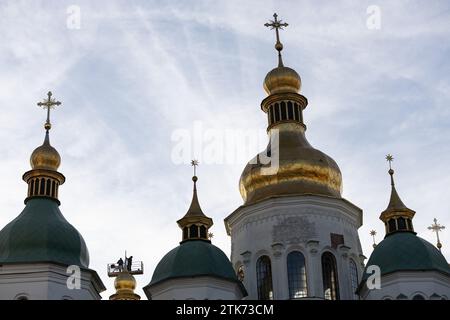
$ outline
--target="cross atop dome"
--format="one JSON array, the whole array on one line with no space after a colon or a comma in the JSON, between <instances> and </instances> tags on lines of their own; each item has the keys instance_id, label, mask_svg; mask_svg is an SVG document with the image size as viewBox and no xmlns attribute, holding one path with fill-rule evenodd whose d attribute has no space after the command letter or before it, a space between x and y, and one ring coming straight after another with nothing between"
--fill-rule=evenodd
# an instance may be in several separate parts
<instances>
[{"instance_id":1,"label":"cross atop dome","mask_svg":"<svg viewBox=\"0 0 450 320\"><path fill-rule=\"evenodd\" d=\"M437 247L440 251L442 247L441 241L440 243L439 232L441 232L444 228L445 230L445 226L438 224L437 220L438 219L434 218L434 224L433 224L427 228L430 230L431 230L436 233L437 239Z\"/></svg>"},{"instance_id":2,"label":"cross atop dome","mask_svg":"<svg viewBox=\"0 0 450 320\"><path fill-rule=\"evenodd\" d=\"M275 48L278 52L279 62L279 67L282 67L283 65L281 53L283 46L280 40L279 34L279 30L283 30L283 27L287 27L288 23L283 22L282 19L278 20L278 16L275 12L273 16L275 20L270 20L269 23L265 23L264 26L269 27L270 27L271 30L275 29L276 37L276 41Z\"/></svg>"},{"instance_id":3,"label":"cross atop dome","mask_svg":"<svg viewBox=\"0 0 450 320\"><path fill-rule=\"evenodd\" d=\"M47 118L44 127L46 130L47 131L51 129L50 116L50 110L55 108L57 106L61 105L62 103L54 98L52 98L52 93L50 90L47 94L47 99L37 103L37 105L43 108L43 109L47 109Z\"/></svg>"}]
</instances>

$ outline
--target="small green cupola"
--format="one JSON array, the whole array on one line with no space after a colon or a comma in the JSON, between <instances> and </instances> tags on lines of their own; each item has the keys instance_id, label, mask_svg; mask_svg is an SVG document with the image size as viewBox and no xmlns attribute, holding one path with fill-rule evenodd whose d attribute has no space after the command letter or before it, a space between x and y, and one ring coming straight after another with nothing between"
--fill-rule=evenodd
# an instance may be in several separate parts
<instances>
[{"instance_id":1,"label":"small green cupola","mask_svg":"<svg viewBox=\"0 0 450 320\"><path fill-rule=\"evenodd\" d=\"M414 232L412 220L416 212L410 209L403 203L398 194L396 190L393 175L394 175L394 171L391 166L391 163L394 159L392 155L388 154L385 159L389 162L389 172L391 183L391 191L390 200L387 208L382 212L380 216L380 220L384 221L387 236L395 232Z\"/></svg>"},{"instance_id":2,"label":"small green cupola","mask_svg":"<svg viewBox=\"0 0 450 320\"><path fill-rule=\"evenodd\" d=\"M61 162L60 156L56 149L50 145L49 132L51 128L50 119L50 109L61 104L52 97L52 93L48 92L48 98L37 105L47 109L47 119L44 126L46 132L43 144L34 150L30 158L31 170L26 172L23 176L23 180L28 184L28 192L25 201L25 207L20 215L0 230L0 264L32 263L39 262L49 262L67 265L77 265L84 268L88 268L89 262L89 254L84 240L80 233L66 220L59 209L58 190L65 180L65 176L57 171Z\"/></svg>"},{"instance_id":3,"label":"small green cupola","mask_svg":"<svg viewBox=\"0 0 450 320\"><path fill-rule=\"evenodd\" d=\"M186 214L177 223L182 230L182 240L179 245L171 250L160 260L155 269L151 280L149 284L143 288L148 298L153 300L152 295L160 290L157 287L168 281L177 281L181 280L180 284L187 280L190 281L195 278L209 277L237 285L238 290L243 297L248 295L242 283L238 278L228 257L222 250L211 243L212 234L208 232L213 224L213 220L205 215L200 206L197 195L197 183L196 168L198 161L192 159L191 164L194 168L194 174L192 179L194 184L192 201ZM202 280L197 284L191 284L191 289L204 286ZM167 290L178 289L176 285ZM203 287L200 292L205 292Z\"/></svg>"},{"instance_id":4,"label":"small green cupola","mask_svg":"<svg viewBox=\"0 0 450 320\"><path fill-rule=\"evenodd\" d=\"M51 128L50 117L50 110L56 106L61 105L61 102L57 101L52 97L52 92L47 93L48 98L42 102L37 104L47 110L47 119L44 125L46 131L43 144L34 150L30 158L30 163L32 170L28 171L23 175L23 179L28 185L28 195L25 200L25 204L30 198L42 197L54 200L59 203L58 198L58 192L59 186L65 182L65 177L57 171L61 162L61 158L57 150L51 146L50 141L49 132Z\"/></svg>"},{"instance_id":5,"label":"small green cupola","mask_svg":"<svg viewBox=\"0 0 450 320\"><path fill-rule=\"evenodd\" d=\"M177 223L182 230L182 242L192 240L202 240L209 241L210 237L209 230L213 224L213 220L205 215L202 210L199 203L197 195L197 188L196 184L198 180L196 173L196 166L198 165L198 161L192 159L191 164L194 168L194 175L192 178L194 184L193 189L193 196L190 207L184 217L177 221Z\"/></svg>"}]
</instances>

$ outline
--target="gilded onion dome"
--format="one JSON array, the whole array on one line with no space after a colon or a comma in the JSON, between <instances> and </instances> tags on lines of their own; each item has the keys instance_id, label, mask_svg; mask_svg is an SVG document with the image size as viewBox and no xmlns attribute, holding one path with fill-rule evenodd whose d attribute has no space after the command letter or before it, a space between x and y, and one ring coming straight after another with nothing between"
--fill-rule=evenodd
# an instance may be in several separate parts
<instances>
[{"instance_id":1,"label":"gilded onion dome","mask_svg":"<svg viewBox=\"0 0 450 320\"><path fill-rule=\"evenodd\" d=\"M279 40L278 29L288 25L278 20L275 14L275 20L265 26L276 28L277 40L275 47L278 52L278 66L267 74L264 81L264 88L268 95L261 103L261 109L268 115L268 132L270 139L268 147L249 162L242 173L240 180L240 191L245 203L249 204L275 196L310 194L321 195L340 198L342 190L342 177L339 167L333 159L324 153L312 147L305 137L306 126L303 121L303 111L308 103L307 99L299 93L301 88L301 78L295 70L284 66L281 55L282 45Z\"/></svg>"},{"instance_id":2,"label":"gilded onion dome","mask_svg":"<svg viewBox=\"0 0 450 320\"><path fill-rule=\"evenodd\" d=\"M49 136L49 132L47 131L45 136L44 143L40 146L34 150L30 158L30 162L32 169L43 169L55 171L59 168L61 162L61 158L59 154L55 148L50 145Z\"/></svg>"},{"instance_id":3,"label":"gilded onion dome","mask_svg":"<svg viewBox=\"0 0 450 320\"><path fill-rule=\"evenodd\" d=\"M0 264L50 262L68 265L75 265L85 268L89 268L89 252L83 237L65 218L59 208L60 202L58 198L59 188L65 181L65 176L57 171L61 161L59 154L50 144L49 133L51 126L49 117L51 108L62 103L52 98L52 93L48 92L48 98L37 105L47 108L47 120L44 126L46 131L44 143L33 151L30 160L32 169L23 174L23 179L28 185L27 197L25 201L26 206L19 216L6 225L0 232Z\"/></svg>"},{"instance_id":4,"label":"gilded onion dome","mask_svg":"<svg viewBox=\"0 0 450 320\"><path fill-rule=\"evenodd\" d=\"M114 284L116 291L116 293L110 296L110 300L140 300L140 296L133 291L136 289L136 281L133 275L128 272L128 271L124 270L119 273L115 279Z\"/></svg>"},{"instance_id":5,"label":"gilded onion dome","mask_svg":"<svg viewBox=\"0 0 450 320\"><path fill-rule=\"evenodd\" d=\"M265 78L263 86L268 95L273 94L279 93L288 92L296 93L300 91L301 87L301 79L298 73L294 70L288 67L282 65L275 68L268 73Z\"/></svg>"},{"instance_id":6,"label":"gilded onion dome","mask_svg":"<svg viewBox=\"0 0 450 320\"><path fill-rule=\"evenodd\" d=\"M245 203L250 204L268 198L275 196L309 194L315 194L340 198L342 190L342 179L340 169L334 160L324 153L312 147L308 142L301 127L291 124L282 124L279 133L279 148L276 156L279 158L278 169L271 170L271 164L263 164L267 154L271 154L271 145L269 142L268 148L255 158L255 161L250 161L245 168L240 179L240 191Z\"/></svg>"}]
</instances>

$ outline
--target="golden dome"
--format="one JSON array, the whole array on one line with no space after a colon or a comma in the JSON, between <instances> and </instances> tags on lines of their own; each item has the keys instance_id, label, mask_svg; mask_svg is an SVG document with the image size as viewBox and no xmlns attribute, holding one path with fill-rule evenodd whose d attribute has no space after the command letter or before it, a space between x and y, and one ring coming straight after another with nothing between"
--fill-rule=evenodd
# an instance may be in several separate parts
<instances>
[{"instance_id":1,"label":"golden dome","mask_svg":"<svg viewBox=\"0 0 450 320\"><path fill-rule=\"evenodd\" d=\"M32 169L43 169L55 171L59 168L61 162L61 158L57 150L50 145L48 130L43 144L34 150L30 158L30 162Z\"/></svg>"},{"instance_id":2,"label":"golden dome","mask_svg":"<svg viewBox=\"0 0 450 320\"><path fill-rule=\"evenodd\" d=\"M270 164L264 166L264 161L250 161L245 168L240 179L240 191L245 203L249 204L275 196L310 194L314 194L340 198L342 190L342 177L339 167L333 159L322 152L312 147L306 139L304 132L304 127L299 124L293 123L281 123L276 126L279 136L279 151L277 156L276 151L272 152L270 144L264 152L272 153L271 156L279 159L278 170L276 170L276 159L271 173Z\"/></svg>"},{"instance_id":3,"label":"golden dome","mask_svg":"<svg viewBox=\"0 0 450 320\"><path fill-rule=\"evenodd\" d=\"M136 281L133 275L127 271L123 269L117 276L114 282L115 290L116 288L116 293L110 296L110 300L140 300L140 296L133 291L136 287Z\"/></svg>"},{"instance_id":4,"label":"golden dome","mask_svg":"<svg viewBox=\"0 0 450 320\"><path fill-rule=\"evenodd\" d=\"M296 93L300 91L301 87L301 79L298 73L294 70L288 67L282 65L275 68L268 73L265 78L264 83L264 88L268 95L272 94L290 92Z\"/></svg>"},{"instance_id":5,"label":"golden dome","mask_svg":"<svg viewBox=\"0 0 450 320\"><path fill-rule=\"evenodd\" d=\"M254 203L271 197L310 194L341 198L342 186L342 177L339 167L333 159L310 145L305 136L306 127L303 122L303 111L307 105L307 99L299 93L301 86L301 78L296 71L283 65L281 53L283 47L279 38L279 31L289 25L278 19L278 15L274 13L274 19L264 25L276 30L276 41L275 48L278 52L278 66L270 71L266 76L264 82L264 88L269 96L262 101L261 108L267 115L269 124L268 129L271 140L266 150L250 161L245 168L240 179L240 191L246 205Z\"/></svg>"},{"instance_id":6,"label":"golden dome","mask_svg":"<svg viewBox=\"0 0 450 320\"><path fill-rule=\"evenodd\" d=\"M136 281L133 275L125 271L123 271L115 278L114 285L117 291L122 290L128 290L133 291L136 287Z\"/></svg>"}]
</instances>

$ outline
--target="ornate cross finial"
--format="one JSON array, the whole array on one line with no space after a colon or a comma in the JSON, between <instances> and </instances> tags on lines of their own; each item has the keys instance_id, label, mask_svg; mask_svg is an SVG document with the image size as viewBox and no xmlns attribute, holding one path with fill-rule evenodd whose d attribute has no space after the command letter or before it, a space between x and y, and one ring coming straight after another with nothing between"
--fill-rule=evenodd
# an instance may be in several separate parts
<instances>
[{"instance_id":1,"label":"ornate cross finial","mask_svg":"<svg viewBox=\"0 0 450 320\"><path fill-rule=\"evenodd\" d=\"M276 41L275 47L278 52L279 62L279 67L283 66L281 55L281 50L282 52L283 47L282 43L280 41L279 34L279 30L283 30L283 27L287 27L289 23L285 23L280 19L281 20L277 20L278 16L275 12L273 16L275 20L270 20L269 23L265 23L264 26L268 27L272 30L273 29L275 29L277 43Z\"/></svg>"},{"instance_id":2,"label":"ornate cross finial","mask_svg":"<svg viewBox=\"0 0 450 320\"><path fill-rule=\"evenodd\" d=\"M437 246L440 251L442 246L442 245L440 242L439 236L439 232L444 229L445 229L445 226L441 225L437 223L437 219L435 217L434 220L434 224L433 224L427 229L431 230L436 233L437 239Z\"/></svg>"},{"instance_id":3,"label":"ornate cross finial","mask_svg":"<svg viewBox=\"0 0 450 320\"><path fill-rule=\"evenodd\" d=\"M52 99L52 93L50 90L47 94L48 97L46 101L45 99L41 102L39 102L36 104L44 109L47 109L47 119L45 124L44 127L47 131L51 129L50 116L50 109L55 108L55 106L57 106L61 105L61 102L60 101L56 101L53 97Z\"/></svg>"},{"instance_id":4,"label":"ornate cross finial","mask_svg":"<svg viewBox=\"0 0 450 320\"><path fill-rule=\"evenodd\" d=\"M210 232L209 234L208 232L208 238L211 240L214 236L214 234Z\"/></svg>"},{"instance_id":5,"label":"ornate cross finial","mask_svg":"<svg viewBox=\"0 0 450 320\"><path fill-rule=\"evenodd\" d=\"M371 230L370 233L371 237L372 235L373 241L373 245L372 245L374 249L377 245L375 239L375 237L377 233L375 230Z\"/></svg>"},{"instance_id":6,"label":"ornate cross finial","mask_svg":"<svg viewBox=\"0 0 450 320\"><path fill-rule=\"evenodd\" d=\"M193 166L194 173L194 177L196 177L196 168L199 164L199 161L197 160L191 160L191 166Z\"/></svg>"}]
</instances>

